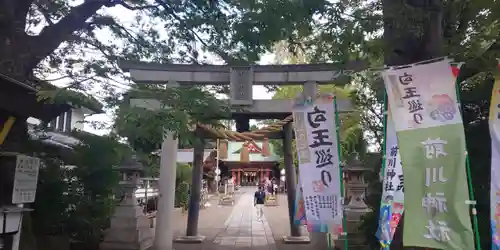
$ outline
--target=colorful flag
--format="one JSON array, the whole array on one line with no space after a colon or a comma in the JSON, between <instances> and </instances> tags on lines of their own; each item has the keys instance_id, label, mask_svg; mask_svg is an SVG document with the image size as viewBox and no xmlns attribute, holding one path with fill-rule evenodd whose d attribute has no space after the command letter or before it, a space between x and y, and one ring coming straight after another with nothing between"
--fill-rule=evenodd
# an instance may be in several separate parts
<instances>
[{"instance_id":1,"label":"colorful flag","mask_svg":"<svg viewBox=\"0 0 500 250\"><path fill-rule=\"evenodd\" d=\"M492 91L491 103L490 104L489 127L491 139L491 172L490 195L490 215L491 221L492 243L492 250L500 250L500 71L497 71L495 78L495 82Z\"/></svg>"},{"instance_id":2,"label":"colorful flag","mask_svg":"<svg viewBox=\"0 0 500 250\"><path fill-rule=\"evenodd\" d=\"M340 180L338 146L335 117L336 113L332 95L319 96L313 103L308 102L304 103L296 104L293 109L294 126L299 165L299 176L303 192L304 206L309 231L318 232L316 231L325 232L340 233L342 229L343 212L342 207L342 195L340 185Z\"/></svg>"},{"instance_id":3,"label":"colorful flag","mask_svg":"<svg viewBox=\"0 0 500 250\"><path fill-rule=\"evenodd\" d=\"M387 70L382 73L389 101L389 110L394 120L404 173L408 177L404 183L405 195L405 228L403 238L404 246L414 246L441 249L474 249L474 243L468 204L469 198L465 165L466 154L465 141L462 119L457 103L455 80L447 60L404 68Z\"/></svg>"},{"instance_id":4,"label":"colorful flag","mask_svg":"<svg viewBox=\"0 0 500 250\"><path fill-rule=\"evenodd\" d=\"M295 205L294 218L294 223L297 225L306 225L306 217L304 203L303 194L301 185L300 180L298 177L298 181L296 189Z\"/></svg>"},{"instance_id":5,"label":"colorful flag","mask_svg":"<svg viewBox=\"0 0 500 250\"><path fill-rule=\"evenodd\" d=\"M377 236L383 248L388 248L390 245L397 227L404 211L404 180L396 133L390 113L389 111L386 118L385 139L385 152L383 189L379 219L379 227L377 232Z\"/></svg>"}]
</instances>

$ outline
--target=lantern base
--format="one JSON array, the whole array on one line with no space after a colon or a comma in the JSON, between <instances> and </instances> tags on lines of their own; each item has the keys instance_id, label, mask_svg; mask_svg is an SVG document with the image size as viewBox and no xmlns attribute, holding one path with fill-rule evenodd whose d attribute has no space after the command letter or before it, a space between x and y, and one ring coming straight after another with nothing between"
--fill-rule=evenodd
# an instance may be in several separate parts
<instances>
[{"instance_id":1,"label":"lantern base","mask_svg":"<svg viewBox=\"0 0 500 250\"><path fill-rule=\"evenodd\" d=\"M199 244L203 243L206 238L206 236L203 236L199 235L197 236L183 236L179 237L174 240L175 243L188 244Z\"/></svg>"},{"instance_id":2,"label":"lantern base","mask_svg":"<svg viewBox=\"0 0 500 250\"><path fill-rule=\"evenodd\" d=\"M129 202L123 202L115 209L115 215L111 220L111 227L106 231L104 240L100 245L100 250L144 250L148 249L152 246L154 237L153 234L153 228L151 228L151 221L147 216L143 214L140 207L136 205L130 205Z\"/></svg>"},{"instance_id":3,"label":"lantern base","mask_svg":"<svg viewBox=\"0 0 500 250\"><path fill-rule=\"evenodd\" d=\"M310 238L306 236L282 236L283 243L288 244L309 244L310 242Z\"/></svg>"}]
</instances>

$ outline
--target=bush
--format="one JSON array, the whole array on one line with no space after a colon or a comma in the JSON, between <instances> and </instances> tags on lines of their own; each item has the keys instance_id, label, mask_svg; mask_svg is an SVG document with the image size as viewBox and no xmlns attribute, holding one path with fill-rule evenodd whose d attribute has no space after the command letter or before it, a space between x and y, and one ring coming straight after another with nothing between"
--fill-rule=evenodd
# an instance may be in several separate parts
<instances>
[{"instance_id":1,"label":"bush","mask_svg":"<svg viewBox=\"0 0 500 250\"><path fill-rule=\"evenodd\" d=\"M118 185L119 175L116 168L121 162L125 153L130 153L125 147L112 138L79 133L74 136L83 141L81 145L75 146L67 159L60 159L58 155L43 154L42 161L44 166L40 168L38 188L36 200L33 206L35 210L32 215L34 232L39 237L52 236L67 238L71 241L84 243L90 249L98 245L102 238L103 231L109 227L109 222L117 202L114 198Z\"/></svg>"}]
</instances>

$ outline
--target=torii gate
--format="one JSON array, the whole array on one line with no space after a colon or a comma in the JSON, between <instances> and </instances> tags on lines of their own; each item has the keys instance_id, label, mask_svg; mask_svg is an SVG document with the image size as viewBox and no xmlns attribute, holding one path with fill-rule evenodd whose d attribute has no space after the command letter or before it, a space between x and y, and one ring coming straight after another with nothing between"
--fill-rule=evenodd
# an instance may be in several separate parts
<instances>
[{"instance_id":1,"label":"torii gate","mask_svg":"<svg viewBox=\"0 0 500 250\"><path fill-rule=\"evenodd\" d=\"M273 65L232 66L222 65L195 65L163 64L140 62L122 61L118 64L124 71L129 72L133 80L139 84L164 84L171 87L195 85L230 85L230 98L229 102L232 112L232 118L236 120L237 132L249 131L249 119L283 119L290 114L294 99L280 100L254 100L252 96L252 85L304 85L304 97L315 97L318 84L331 84L352 73L366 68L366 63L362 61L355 61L344 64ZM163 235L155 238L155 247L162 249L172 249L172 231L171 226L175 187L175 169L177 146L177 138L173 138L173 133L167 133L162 146L160 176L163 180L160 184L160 203L156 228L156 235ZM197 235L202 171L200 155L199 151L203 152L203 145L195 147L192 186L186 236L176 241L183 242L202 242L205 237ZM296 183L296 175L293 165L292 146L293 130L290 122L283 127L283 131L279 133L270 133L266 137L272 139L284 138L286 179L287 183ZM309 243L308 237L302 237L298 226L294 225L293 218L293 210L296 191L294 185L289 185L287 191L291 231L291 236L283 236L286 243ZM130 99L130 105L138 106L150 109L157 109L161 107L161 103L157 100L143 99ZM346 112L351 111L352 105L348 99L337 99L339 112Z\"/></svg>"}]
</instances>

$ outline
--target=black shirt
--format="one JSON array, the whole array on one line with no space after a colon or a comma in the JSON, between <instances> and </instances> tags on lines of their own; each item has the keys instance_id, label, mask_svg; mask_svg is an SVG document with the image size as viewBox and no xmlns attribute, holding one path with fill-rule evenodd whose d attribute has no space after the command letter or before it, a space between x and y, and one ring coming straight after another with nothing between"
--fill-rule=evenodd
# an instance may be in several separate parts
<instances>
[{"instance_id":1,"label":"black shirt","mask_svg":"<svg viewBox=\"0 0 500 250\"><path fill-rule=\"evenodd\" d=\"M261 191L256 191L254 195L255 203L258 204L264 204L265 202L265 192Z\"/></svg>"}]
</instances>

